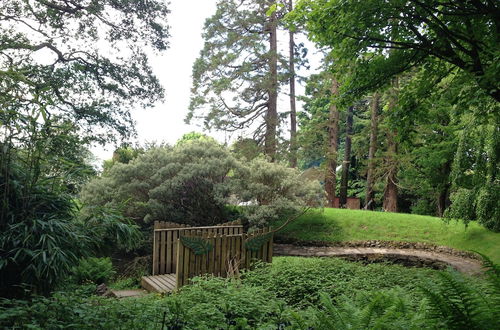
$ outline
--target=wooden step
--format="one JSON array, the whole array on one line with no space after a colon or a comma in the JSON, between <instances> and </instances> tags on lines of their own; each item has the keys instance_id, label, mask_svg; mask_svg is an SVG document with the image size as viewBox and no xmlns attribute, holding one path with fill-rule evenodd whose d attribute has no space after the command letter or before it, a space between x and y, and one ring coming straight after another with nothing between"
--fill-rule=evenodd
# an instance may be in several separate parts
<instances>
[{"instance_id":1,"label":"wooden step","mask_svg":"<svg viewBox=\"0 0 500 330\"><path fill-rule=\"evenodd\" d=\"M146 276L142 277L141 282L141 286L148 291L151 292L165 293L174 291L176 288L176 273L168 274L150 276Z\"/></svg>"}]
</instances>

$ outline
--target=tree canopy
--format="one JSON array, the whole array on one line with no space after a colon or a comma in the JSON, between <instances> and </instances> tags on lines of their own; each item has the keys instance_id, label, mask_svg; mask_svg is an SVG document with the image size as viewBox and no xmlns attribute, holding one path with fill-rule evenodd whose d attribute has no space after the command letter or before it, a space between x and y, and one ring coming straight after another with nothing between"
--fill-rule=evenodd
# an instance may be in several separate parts
<instances>
[{"instance_id":1,"label":"tree canopy","mask_svg":"<svg viewBox=\"0 0 500 330\"><path fill-rule=\"evenodd\" d=\"M26 116L46 121L55 116L59 116L78 124L78 129L100 142L114 137L116 133L126 137L133 131L129 110L134 106L148 107L163 97L163 90L148 63L147 50L160 51L167 49L169 32L166 17L169 11L164 1L93 0L89 1L59 0L13 0L0 2L0 88L1 122L12 130Z\"/></svg>"},{"instance_id":2,"label":"tree canopy","mask_svg":"<svg viewBox=\"0 0 500 330\"><path fill-rule=\"evenodd\" d=\"M497 101L500 101L500 92L498 80L500 73L500 6L498 2L485 0L455 2L438 0L387 1L383 0L368 1L356 0L324 0L320 1L300 0L290 18L294 21L304 25L312 39L322 45L330 47L340 61L349 62L352 70L350 82L344 87L346 91L360 95L369 90L386 84L392 77L424 63L430 57L435 57L459 68L473 77L478 87Z\"/></svg>"}]
</instances>

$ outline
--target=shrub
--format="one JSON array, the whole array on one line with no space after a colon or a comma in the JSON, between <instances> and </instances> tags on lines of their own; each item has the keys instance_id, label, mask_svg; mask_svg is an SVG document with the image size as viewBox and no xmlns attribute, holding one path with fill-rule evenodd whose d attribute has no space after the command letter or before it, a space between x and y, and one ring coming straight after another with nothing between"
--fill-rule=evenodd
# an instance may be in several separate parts
<instances>
[{"instance_id":1,"label":"shrub","mask_svg":"<svg viewBox=\"0 0 500 330\"><path fill-rule=\"evenodd\" d=\"M239 216L229 207L230 197L234 197L236 204L250 201L252 205L240 209L244 216L252 225L261 226L300 210L307 205L318 205L322 198L323 194L319 183L301 179L298 171L276 163L270 163L263 159L254 159L248 164L237 160L227 149L209 140L200 139L181 143L172 148L153 148L126 164L116 164L103 177L95 179L83 188L81 198L85 205L83 212L87 214L94 207L110 206L114 208L122 208L124 216L131 218L143 227L147 227L152 221L160 220L193 225L212 225L229 221Z\"/></svg>"},{"instance_id":2,"label":"shrub","mask_svg":"<svg viewBox=\"0 0 500 330\"><path fill-rule=\"evenodd\" d=\"M84 204L84 213L88 212L89 207L104 206L122 207L124 215L132 219L142 227L148 227L150 223L156 220L168 221L193 225L211 225L228 221L229 214L225 206L227 198L230 192L227 180L229 174L237 165L235 158L223 147L214 142L206 140L194 140L187 143L181 143L172 148L164 147L150 149L127 164L116 164L103 177L95 179L85 186L81 193L81 198Z\"/></svg>"},{"instance_id":3,"label":"shrub","mask_svg":"<svg viewBox=\"0 0 500 330\"><path fill-rule=\"evenodd\" d=\"M276 163L271 163L262 158L255 158L245 166L239 167L234 176L233 183L233 192L240 202L250 202L242 210L243 215L251 225L259 227L271 224L276 221L292 215L296 214L308 206L321 206L324 198L324 192L319 183L319 182L302 178L298 170Z\"/></svg>"},{"instance_id":4,"label":"shrub","mask_svg":"<svg viewBox=\"0 0 500 330\"><path fill-rule=\"evenodd\" d=\"M78 266L74 267L72 271L72 275L75 281L80 284L91 282L91 283L100 284L108 282L115 274L110 258L102 258L90 257L81 259Z\"/></svg>"}]
</instances>

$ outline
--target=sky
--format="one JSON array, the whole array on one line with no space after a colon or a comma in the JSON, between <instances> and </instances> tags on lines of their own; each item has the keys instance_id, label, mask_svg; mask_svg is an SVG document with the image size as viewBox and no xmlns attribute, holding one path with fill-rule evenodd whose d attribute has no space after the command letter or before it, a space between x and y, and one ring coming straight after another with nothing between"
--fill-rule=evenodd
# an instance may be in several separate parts
<instances>
[{"instance_id":1,"label":"sky","mask_svg":"<svg viewBox=\"0 0 500 330\"><path fill-rule=\"evenodd\" d=\"M136 109L132 111L132 116L136 124L137 138L136 142L143 144L147 142L166 142L173 145L183 134L193 131L202 132L202 128L195 125L188 125L183 122L188 110L192 81L191 76L193 64L203 46L202 30L205 20L214 14L216 9L216 0L170 0L170 8L171 12L168 18L170 29L170 48L158 56L150 55L150 64L165 90L165 102L148 109ZM96 146L91 149L96 157L95 164L99 166L103 160L111 158L116 145L107 145L106 147ZM234 133L230 136L222 132L204 132L222 142L232 141L238 136ZM278 105L289 106L285 95L281 95ZM282 36L280 47L287 47L288 36ZM302 86L297 86L298 95L303 90ZM313 45L308 45L309 49L314 49ZM302 103L298 101L298 111ZM314 60L314 54L310 52Z\"/></svg>"},{"instance_id":2,"label":"sky","mask_svg":"<svg viewBox=\"0 0 500 330\"><path fill-rule=\"evenodd\" d=\"M136 109L132 112L132 116L136 123L137 134L139 143L156 141L160 142L164 141L171 144L175 143L183 134L192 131L201 131L200 127L185 124L184 119L187 113L189 102L191 83L191 73L192 65L203 46L202 31L204 20L215 13L216 0L170 0L170 8L171 12L168 18L170 28L170 48L158 56L150 56L150 62L155 73L165 89L165 101L149 109ZM105 147L95 146L92 150L99 162L112 157L115 145L109 145ZM211 132L210 135L215 137L219 140L224 140L224 135Z\"/></svg>"}]
</instances>

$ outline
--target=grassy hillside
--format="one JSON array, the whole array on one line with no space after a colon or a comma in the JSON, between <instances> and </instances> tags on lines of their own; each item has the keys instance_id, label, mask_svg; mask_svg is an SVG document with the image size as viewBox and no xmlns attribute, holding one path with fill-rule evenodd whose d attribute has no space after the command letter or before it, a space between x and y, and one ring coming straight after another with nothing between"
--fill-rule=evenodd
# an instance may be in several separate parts
<instances>
[{"instance_id":1,"label":"grassy hillside","mask_svg":"<svg viewBox=\"0 0 500 330\"><path fill-rule=\"evenodd\" d=\"M322 211L311 211L287 226L280 235L286 237L290 237L301 240L334 242L340 241L378 240L424 242L447 246L462 250L474 250L489 256L495 263L500 263L500 234L489 231L472 221L466 230L462 223L451 222L447 224L440 219L435 217L405 214L326 208Z\"/></svg>"}]
</instances>

